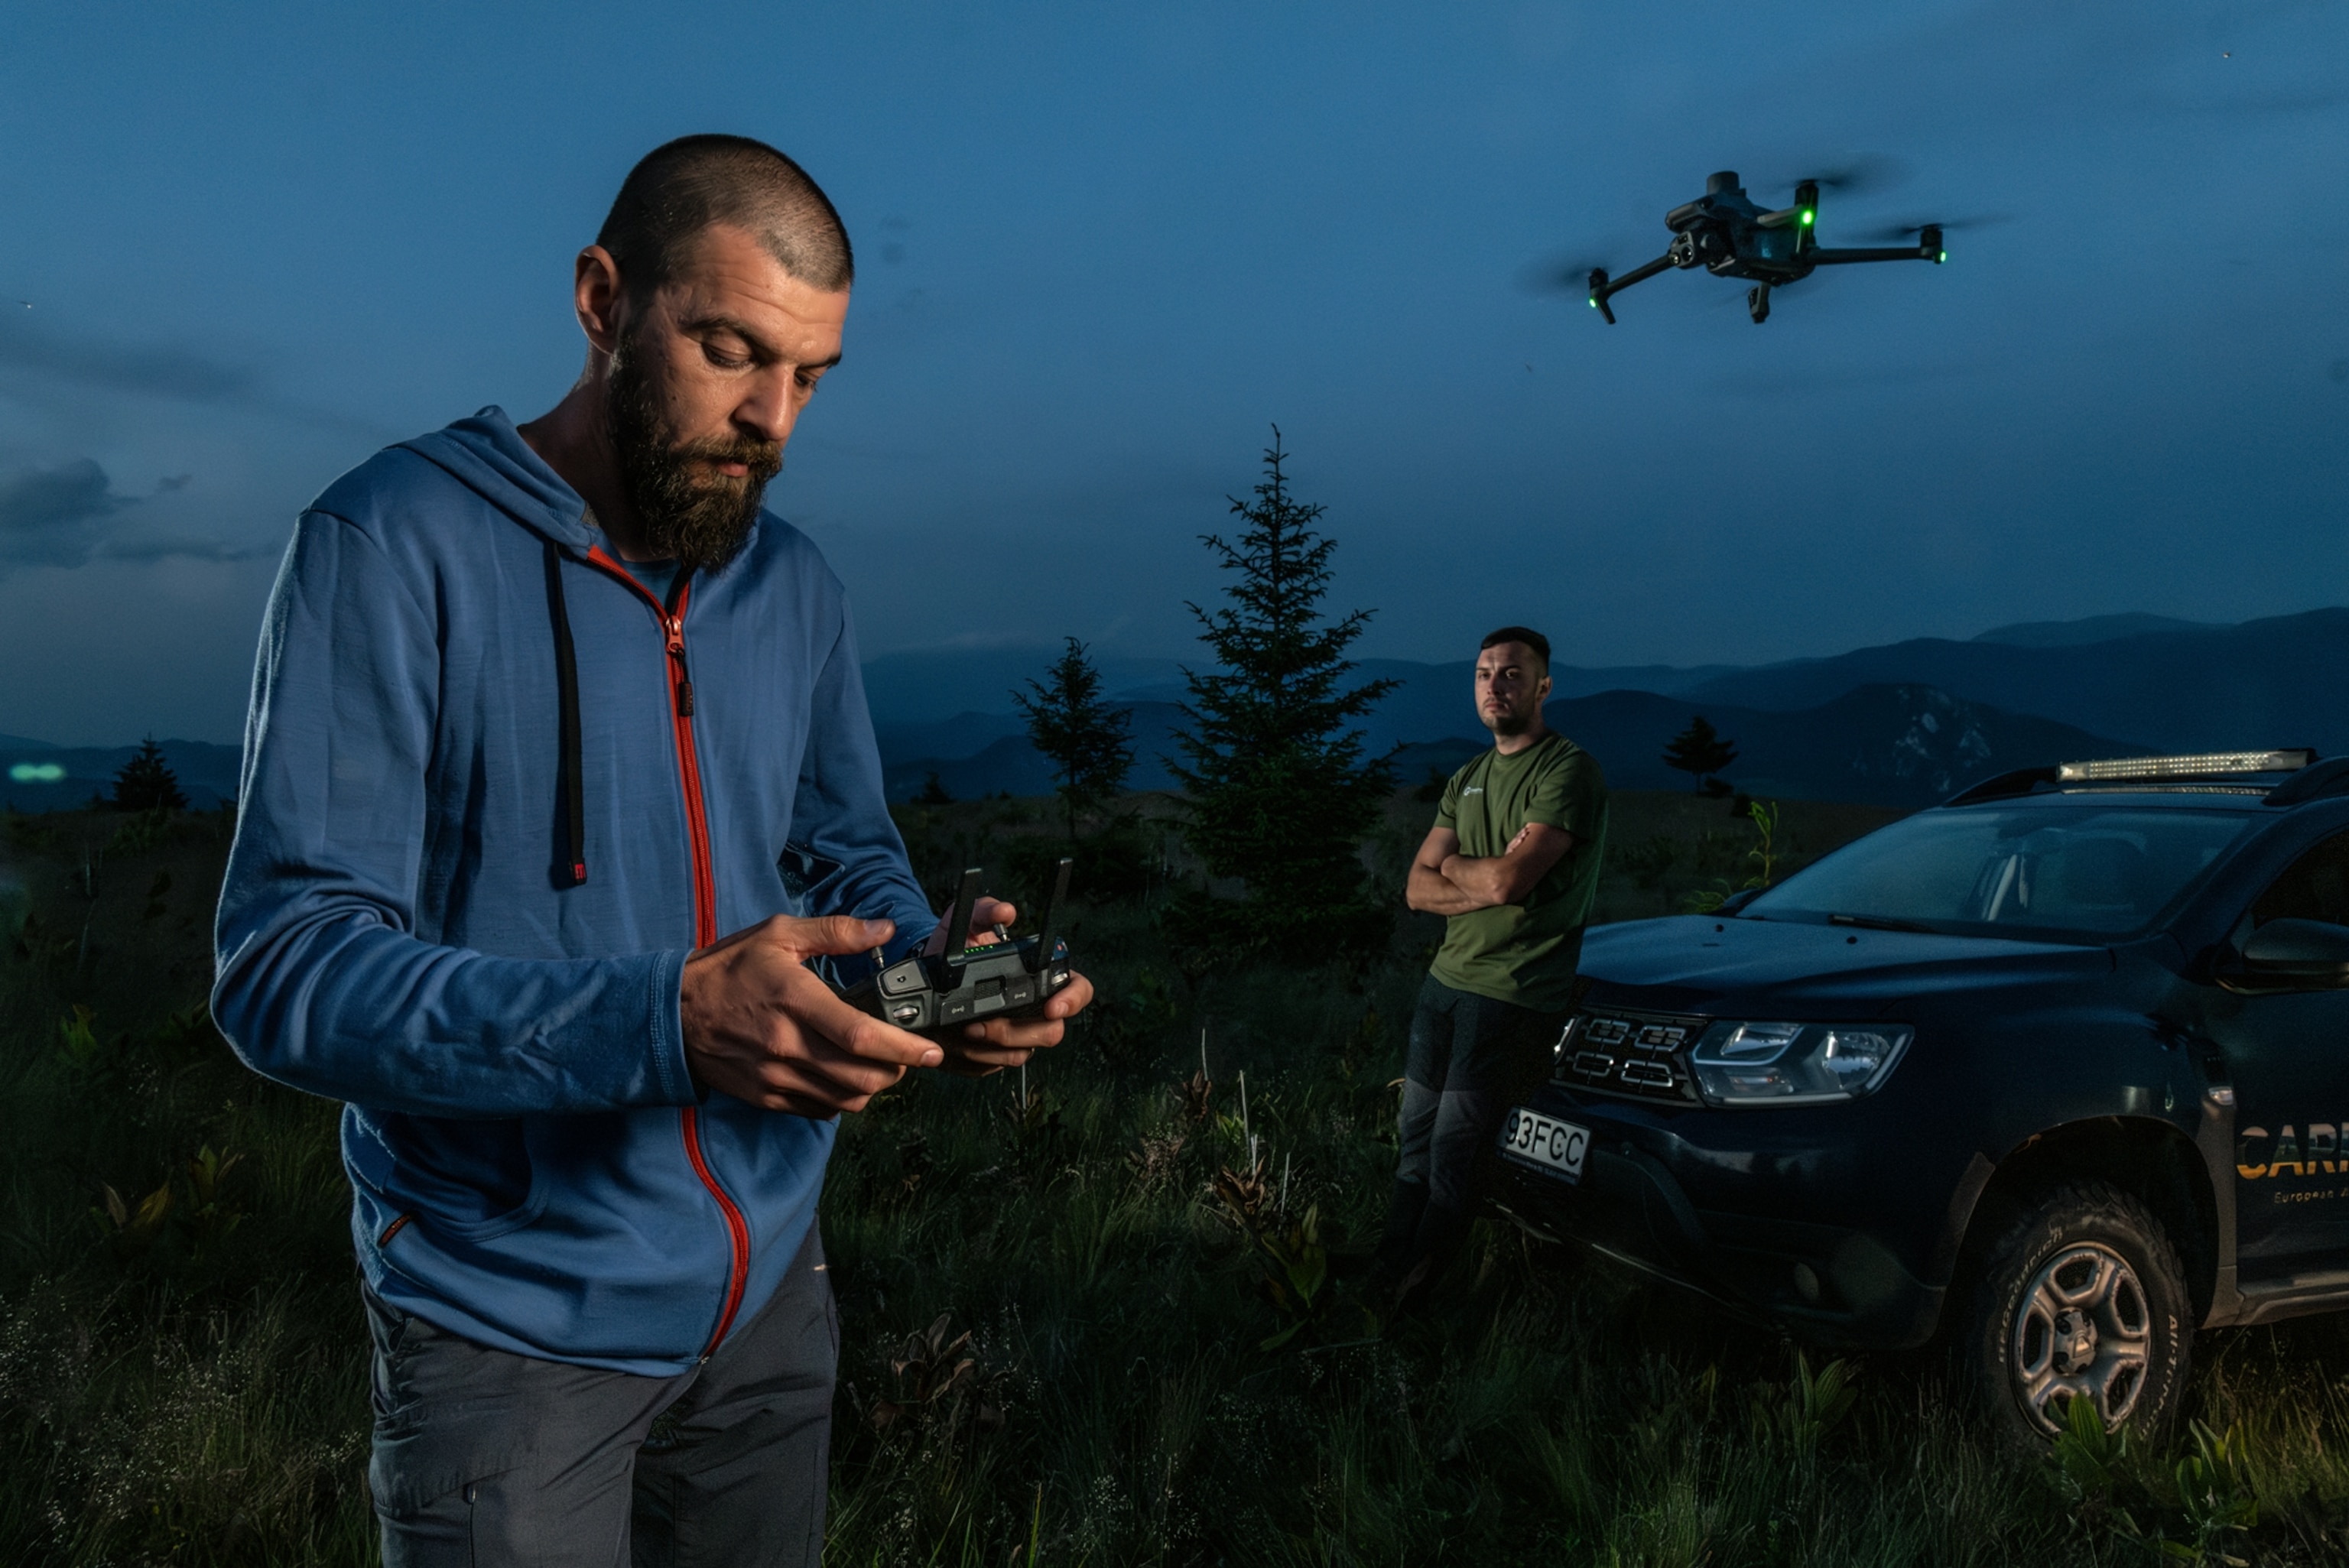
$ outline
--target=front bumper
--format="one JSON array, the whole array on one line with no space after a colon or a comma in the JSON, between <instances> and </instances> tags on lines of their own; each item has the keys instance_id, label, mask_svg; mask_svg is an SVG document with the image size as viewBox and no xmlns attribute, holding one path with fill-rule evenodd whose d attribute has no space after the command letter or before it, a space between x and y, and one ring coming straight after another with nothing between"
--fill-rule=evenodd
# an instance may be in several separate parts
<instances>
[{"instance_id":1,"label":"front bumper","mask_svg":"<svg viewBox=\"0 0 2349 1568\"><path fill-rule=\"evenodd\" d=\"M1651 1107L1576 1096L1553 1082L1531 1098L1534 1109L1590 1129L1591 1140L1578 1184L1504 1156L1493 1200L1508 1216L1537 1233L1584 1243L1627 1264L1707 1295L1736 1313L1772 1323L1818 1343L1876 1348L1909 1347L1925 1343L1938 1326L1946 1289L1921 1280L1901 1252L1930 1253L1930 1238L1911 1237L1908 1249L1847 1211L1862 1165L1852 1136L1806 1139L1794 1112L1659 1113ZM1722 1147L1743 1135L1762 1147Z\"/></svg>"}]
</instances>

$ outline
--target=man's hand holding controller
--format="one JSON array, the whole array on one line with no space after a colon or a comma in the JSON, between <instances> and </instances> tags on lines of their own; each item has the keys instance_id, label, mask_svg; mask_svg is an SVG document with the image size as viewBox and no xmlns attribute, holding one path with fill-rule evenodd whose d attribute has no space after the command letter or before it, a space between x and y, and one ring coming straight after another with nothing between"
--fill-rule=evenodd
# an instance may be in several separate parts
<instances>
[{"instance_id":1,"label":"man's hand holding controller","mask_svg":"<svg viewBox=\"0 0 2349 1568\"><path fill-rule=\"evenodd\" d=\"M962 1026L951 1036L936 1040L901 1029L843 1001L807 965L812 957L858 954L885 944L895 933L894 923L838 916L807 919L778 915L696 952L687 960L679 1000L687 1057L698 1084L763 1108L818 1118L859 1109L913 1067L940 1067L965 1076L981 1076L1024 1062L1033 1051L1061 1043L1065 1022L1092 1001L1092 986L1078 973L1045 1003L1040 1016L995 1018ZM1019 913L1013 904L982 897L972 903L967 945L991 945ZM936 929L923 952L934 956L945 949L949 921Z\"/></svg>"}]
</instances>

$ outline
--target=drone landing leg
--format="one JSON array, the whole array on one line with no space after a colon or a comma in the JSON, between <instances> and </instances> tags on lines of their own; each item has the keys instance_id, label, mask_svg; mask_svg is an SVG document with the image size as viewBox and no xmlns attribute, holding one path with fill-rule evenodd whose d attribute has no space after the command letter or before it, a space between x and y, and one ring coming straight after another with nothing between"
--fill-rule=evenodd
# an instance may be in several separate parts
<instances>
[{"instance_id":1,"label":"drone landing leg","mask_svg":"<svg viewBox=\"0 0 2349 1568\"><path fill-rule=\"evenodd\" d=\"M1747 296L1750 315L1754 325L1761 325L1768 319L1770 309L1771 284L1765 282L1755 284L1749 289Z\"/></svg>"}]
</instances>

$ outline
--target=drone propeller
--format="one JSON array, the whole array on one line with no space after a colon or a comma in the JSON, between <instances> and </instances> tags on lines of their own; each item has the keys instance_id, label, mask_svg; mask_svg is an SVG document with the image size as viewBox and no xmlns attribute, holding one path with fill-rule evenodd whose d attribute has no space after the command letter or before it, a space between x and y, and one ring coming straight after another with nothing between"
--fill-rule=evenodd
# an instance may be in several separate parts
<instances>
[{"instance_id":1,"label":"drone propeller","mask_svg":"<svg viewBox=\"0 0 2349 1568\"><path fill-rule=\"evenodd\" d=\"M1906 167L1889 156L1863 153L1820 171L1799 176L1797 181L1782 183L1808 182L1822 188L1852 194L1889 189L1900 183L1906 177Z\"/></svg>"},{"instance_id":2,"label":"drone propeller","mask_svg":"<svg viewBox=\"0 0 2349 1568\"><path fill-rule=\"evenodd\" d=\"M1593 271L1603 270L1604 263L1598 259L1588 257L1563 259L1554 257L1534 263L1522 270L1517 280L1520 287L1529 293L1580 294L1586 291L1588 276Z\"/></svg>"},{"instance_id":3,"label":"drone propeller","mask_svg":"<svg viewBox=\"0 0 2349 1568\"><path fill-rule=\"evenodd\" d=\"M1993 212L1958 219L1949 219L1888 225L1861 232L1857 238L1886 243L1894 242L1920 234L1929 226L1943 230L1986 228L2011 222L2011 215Z\"/></svg>"}]
</instances>

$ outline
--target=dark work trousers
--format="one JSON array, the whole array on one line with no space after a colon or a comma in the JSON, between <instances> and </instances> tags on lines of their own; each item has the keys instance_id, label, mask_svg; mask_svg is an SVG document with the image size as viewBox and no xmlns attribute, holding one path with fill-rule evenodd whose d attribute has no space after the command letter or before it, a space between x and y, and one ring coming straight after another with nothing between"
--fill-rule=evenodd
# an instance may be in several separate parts
<instances>
[{"instance_id":1,"label":"dark work trousers","mask_svg":"<svg viewBox=\"0 0 2349 1568\"><path fill-rule=\"evenodd\" d=\"M1379 1278L1402 1281L1425 1262L1430 1276L1448 1264L1465 1240L1505 1114L1537 1085L1568 1013L1537 1011L1454 989L1431 976L1424 981L1413 1018L1399 1124L1400 1156L1390 1215L1374 1266Z\"/></svg>"},{"instance_id":2,"label":"dark work trousers","mask_svg":"<svg viewBox=\"0 0 2349 1568\"><path fill-rule=\"evenodd\" d=\"M502 1568L506 1565L813 1566L821 1559L828 1474L828 1438L838 1341L837 1318L820 1238L812 1229L781 1288L752 1321L737 1326L708 1362L677 1377L646 1377L581 1367L481 1346L365 1295L373 1341L374 1444L369 1476L386 1568Z\"/></svg>"}]
</instances>

